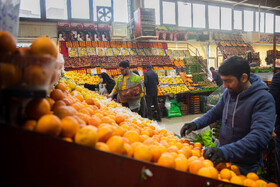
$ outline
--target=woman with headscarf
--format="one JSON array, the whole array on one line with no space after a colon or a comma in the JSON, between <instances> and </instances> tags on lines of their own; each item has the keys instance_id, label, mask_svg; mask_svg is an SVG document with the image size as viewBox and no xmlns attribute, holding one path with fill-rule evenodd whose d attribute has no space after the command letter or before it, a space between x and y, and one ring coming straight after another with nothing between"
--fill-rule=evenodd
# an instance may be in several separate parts
<instances>
[{"instance_id":1,"label":"woman with headscarf","mask_svg":"<svg viewBox=\"0 0 280 187\"><path fill-rule=\"evenodd\" d=\"M108 93L111 93L116 83L115 82L107 73L103 72L100 74L100 85L106 86L105 87Z\"/></svg>"}]
</instances>

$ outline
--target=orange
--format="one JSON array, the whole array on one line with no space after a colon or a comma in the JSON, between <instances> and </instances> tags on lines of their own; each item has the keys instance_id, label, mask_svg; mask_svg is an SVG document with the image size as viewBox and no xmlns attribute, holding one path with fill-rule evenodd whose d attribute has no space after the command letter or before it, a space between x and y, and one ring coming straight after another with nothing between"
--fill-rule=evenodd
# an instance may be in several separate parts
<instances>
[{"instance_id":1,"label":"orange","mask_svg":"<svg viewBox=\"0 0 280 187\"><path fill-rule=\"evenodd\" d=\"M267 184L267 187L277 187L277 184L271 182Z\"/></svg>"},{"instance_id":2,"label":"orange","mask_svg":"<svg viewBox=\"0 0 280 187\"><path fill-rule=\"evenodd\" d=\"M168 153L169 152L171 152L178 153L178 149L177 146L174 145L167 148Z\"/></svg>"},{"instance_id":3,"label":"orange","mask_svg":"<svg viewBox=\"0 0 280 187\"><path fill-rule=\"evenodd\" d=\"M183 147L183 148L178 151L178 153L183 153L186 157L187 159L192 156L192 152L190 148Z\"/></svg>"},{"instance_id":4,"label":"orange","mask_svg":"<svg viewBox=\"0 0 280 187\"><path fill-rule=\"evenodd\" d=\"M217 179L218 179L218 170L214 167L210 167L212 166L208 167L208 168L210 171L212 175L212 178Z\"/></svg>"},{"instance_id":5,"label":"orange","mask_svg":"<svg viewBox=\"0 0 280 187\"><path fill-rule=\"evenodd\" d=\"M22 75L21 70L14 65L13 64L1 63L0 66L0 88L3 87L1 88L11 87L15 86L20 83Z\"/></svg>"},{"instance_id":6,"label":"orange","mask_svg":"<svg viewBox=\"0 0 280 187\"><path fill-rule=\"evenodd\" d=\"M54 110L54 114L60 118L61 119L67 116L73 116L74 114L72 109L68 106L61 106L59 107Z\"/></svg>"},{"instance_id":7,"label":"orange","mask_svg":"<svg viewBox=\"0 0 280 187\"><path fill-rule=\"evenodd\" d=\"M194 148L196 148L196 147L200 149L202 148L202 147L201 143L197 142L195 143L194 144Z\"/></svg>"},{"instance_id":8,"label":"orange","mask_svg":"<svg viewBox=\"0 0 280 187\"><path fill-rule=\"evenodd\" d=\"M69 116L65 116L67 117L64 117L61 121L62 130L60 135L63 137L66 137L73 138L79 129L80 128L79 125L78 121L73 117Z\"/></svg>"},{"instance_id":9,"label":"orange","mask_svg":"<svg viewBox=\"0 0 280 187\"><path fill-rule=\"evenodd\" d=\"M109 147L106 143L102 142L97 142L95 146L95 148L103 151L109 152Z\"/></svg>"},{"instance_id":10,"label":"orange","mask_svg":"<svg viewBox=\"0 0 280 187\"><path fill-rule=\"evenodd\" d=\"M210 171L209 167L203 167L200 169L199 170L197 174L204 177L212 178L213 177L212 174L211 169Z\"/></svg>"},{"instance_id":11,"label":"orange","mask_svg":"<svg viewBox=\"0 0 280 187\"><path fill-rule=\"evenodd\" d=\"M131 142L129 143L139 142L140 140L140 138L138 132L137 132L134 130L130 130L126 132L125 132L123 136L124 137L125 137Z\"/></svg>"},{"instance_id":12,"label":"orange","mask_svg":"<svg viewBox=\"0 0 280 187\"><path fill-rule=\"evenodd\" d=\"M259 179L260 180L256 180L256 186L259 187L267 187L267 183L263 180Z\"/></svg>"},{"instance_id":13,"label":"orange","mask_svg":"<svg viewBox=\"0 0 280 187\"><path fill-rule=\"evenodd\" d=\"M65 106L70 106L71 104L70 100L68 99L70 98L65 98L67 97L63 98L62 101L67 105Z\"/></svg>"},{"instance_id":14,"label":"orange","mask_svg":"<svg viewBox=\"0 0 280 187\"><path fill-rule=\"evenodd\" d=\"M175 165L176 163L175 169L183 171L187 171L188 167L189 167L189 163L185 156L177 156L179 157L175 158Z\"/></svg>"},{"instance_id":15,"label":"orange","mask_svg":"<svg viewBox=\"0 0 280 187\"><path fill-rule=\"evenodd\" d=\"M214 167L214 165L212 161L207 159L205 160L203 160L203 166L206 167Z\"/></svg>"},{"instance_id":16,"label":"orange","mask_svg":"<svg viewBox=\"0 0 280 187\"><path fill-rule=\"evenodd\" d=\"M50 113L50 105L47 99L33 99L27 104L26 111L27 116L29 119L33 119L37 120L42 116Z\"/></svg>"},{"instance_id":17,"label":"orange","mask_svg":"<svg viewBox=\"0 0 280 187\"><path fill-rule=\"evenodd\" d=\"M231 165L230 169L234 172L235 172L236 175L240 175L240 172L238 166L234 165Z\"/></svg>"},{"instance_id":18,"label":"orange","mask_svg":"<svg viewBox=\"0 0 280 187\"><path fill-rule=\"evenodd\" d=\"M119 126L116 127L115 135L123 136L126 131L126 130Z\"/></svg>"},{"instance_id":19,"label":"orange","mask_svg":"<svg viewBox=\"0 0 280 187\"><path fill-rule=\"evenodd\" d=\"M42 66L36 65L31 65L27 67L26 66L24 73L24 79L27 84L33 86L43 86L47 83L49 72L47 69L40 67Z\"/></svg>"},{"instance_id":20,"label":"orange","mask_svg":"<svg viewBox=\"0 0 280 187\"><path fill-rule=\"evenodd\" d=\"M192 156L188 158L188 161L191 162L195 160L196 160L200 159L196 156Z\"/></svg>"},{"instance_id":21,"label":"orange","mask_svg":"<svg viewBox=\"0 0 280 187\"><path fill-rule=\"evenodd\" d=\"M50 95L52 99L56 100L54 101L61 100L65 97L65 96L63 92L59 89L54 89L51 93Z\"/></svg>"},{"instance_id":22,"label":"orange","mask_svg":"<svg viewBox=\"0 0 280 187\"><path fill-rule=\"evenodd\" d=\"M61 106L66 106L65 102L62 100L58 100L57 102L56 100L52 108L53 111L60 107Z\"/></svg>"},{"instance_id":23,"label":"orange","mask_svg":"<svg viewBox=\"0 0 280 187\"><path fill-rule=\"evenodd\" d=\"M92 115L90 111L86 108L82 108L78 111L81 113L87 114L88 115Z\"/></svg>"},{"instance_id":24,"label":"orange","mask_svg":"<svg viewBox=\"0 0 280 187\"><path fill-rule=\"evenodd\" d=\"M162 153L160 147L156 145L151 145L150 148L152 152L152 160L150 161L154 162L157 162L160 157Z\"/></svg>"},{"instance_id":25,"label":"orange","mask_svg":"<svg viewBox=\"0 0 280 187\"><path fill-rule=\"evenodd\" d=\"M133 155L133 149L130 144L126 143L124 145L124 154L129 157L132 157Z\"/></svg>"},{"instance_id":26,"label":"orange","mask_svg":"<svg viewBox=\"0 0 280 187\"><path fill-rule=\"evenodd\" d=\"M60 119L56 116L51 114L46 114L48 115L43 115L39 120L35 128L35 131L45 134L56 136L58 136L60 134L62 127L61 128L61 123Z\"/></svg>"},{"instance_id":27,"label":"orange","mask_svg":"<svg viewBox=\"0 0 280 187\"><path fill-rule=\"evenodd\" d=\"M57 89L59 89L64 92L65 91L67 90L67 86L63 83L59 83L54 87Z\"/></svg>"},{"instance_id":28,"label":"orange","mask_svg":"<svg viewBox=\"0 0 280 187\"><path fill-rule=\"evenodd\" d=\"M243 185L243 180L238 176L233 176L230 180L230 182L234 184Z\"/></svg>"},{"instance_id":29,"label":"orange","mask_svg":"<svg viewBox=\"0 0 280 187\"><path fill-rule=\"evenodd\" d=\"M30 131L34 130L35 126L36 126L37 122L36 120L27 120L23 125L22 127L27 130L32 130Z\"/></svg>"},{"instance_id":30,"label":"orange","mask_svg":"<svg viewBox=\"0 0 280 187\"><path fill-rule=\"evenodd\" d=\"M150 137L146 135L140 135L139 137L139 141L142 142L143 142Z\"/></svg>"},{"instance_id":31,"label":"orange","mask_svg":"<svg viewBox=\"0 0 280 187\"><path fill-rule=\"evenodd\" d=\"M94 105L95 103L94 104L94 99L90 98L86 99L85 102L89 105Z\"/></svg>"},{"instance_id":32,"label":"orange","mask_svg":"<svg viewBox=\"0 0 280 187\"><path fill-rule=\"evenodd\" d=\"M101 123L101 119L95 115L93 115L93 116L89 118L88 123L88 125L90 125L98 127Z\"/></svg>"},{"instance_id":33,"label":"orange","mask_svg":"<svg viewBox=\"0 0 280 187\"><path fill-rule=\"evenodd\" d=\"M142 144L143 145L140 145L136 147L135 148L134 153L133 155L135 159L146 161L148 162L151 161L152 157L152 152L150 148L146 145Z\"/></svg>"},{"instance_id":34,"label":"orange","mask_svg":"<svg viewBox=\"0 0 280 187\"><path fill-rule=\"evenodd\" d=\"M125 116L123 115L118 114L117 116L116 114L115 120L117 124L121 124L119 123L124 122L125 118Z\"/></svg>"},{"instance_id":35,"label":"orange","mask_svg":"<svg viewBox=\"0 0 280 187\"><path fill-rule=\"evenodd\" d=\"M106 125L98 127L97 133L98 135L98 141L103 142L105 142L112 136L113 132L112 128L108 125Z\"/></svg>"},{"instance_id":36,"label":"orange","mask_svg":"<svg viewBox=\"0 0 280 187\"><path fill-rule=\"evenodd\" d=\"M79 118L79 117L75 115L71 116L74 117L78 122L80 127L86 126L86 122Z\"/></svg>"},{"instance_id":37,"label":"orange","mask_svg":"<svg viewBox=\"0 0 280 187\"><path fill-rule=\"evenodd\" d=\"M75 96L79 101L83 102L83 100L84 100L82 95L79 94Z\"/></svg>"},{"instance_id":38,"label":"orange","mask_svg":"<svg viewBox=\"0 0 280 187\"><path fill-rule=\"evenodd\" d=\"M190 150L192 151L192 155L195 156L200 157L201 155L201 153L199 149L192 149L194 150Z\"/></svg>"},{"instance_id":39,"label":"orange","mask_svg":"<svg viewBox=\"0 0 280 187\"><path fill-rule=\"evenodd\" d=\"M54 104L55 104L55 102L52 98L48 97L46 98L50 105L51 110L52 109Z\"/></svg>"},{"instance_id":40,"label":"orange","mask_svg":"<svg viewBox=\"0 0 280 187\"><path fill-rule=\"evenodd\" d=\"M101 123L106 123L111 124L115 122L116 121L111 118L107 116L105 116L101 118Z\"/></svg>"},{"instance_id":41,"label":"orange","mask_svg":"<svg viewBox=\"0 0 280 187\"><path fill-rule=\"evenodd\" d=\"M110 152L112 152L118 154L123 154L124 150L124 140L119 136L112 136L106 143L109 147Z\"/></svg>"},{"instance_id":42,"label":"orange","mask_svg":"<svg viewBox=\"0 0 280 187\"><path fill-rule=\"evenodd\" d=\"M226 164L221 162L222 163L220 163L215 166L218 171L220 171L225 168L226 168Z\"/></svg>"},{"instance_id":43,"label":"orange","mask_svg":"<svg viewBox=\"0 0 280 187\"><path fill-rule=\"evenodd\" d=\"M251 179L255 181L259 179L258 175L256 173L250 172L245 176L249 179Z\"/></svg>"},{"instance_id":44,"label":"orange","mask_svg":"<svg viewBox=\"0 0 280 187\"><path fill-rule=\"evenodd\" d=\"M220 172L220 175L222 179L226 179L230 180L232 176L231 173L232 175L231 170L224 168L226 169L222 169Z\"/></svg>"},{"instance_id":45,"label":"orange","mask_svg":"<svg viewBox=\"0 0 280 187\"><path fill-rule=\"evenodd\" d=\"M73 142L72 138L67 137L63 137L62 140L69 142Z\"/></svg>"},{"instance_id":46,"label":"orange","mask_svg":"<svg viewBox=\"0 0 280 187\"><path fill-rule=\"evenodd\" d=\"M0 52L4 54L9 52L13 52L16 51L16 41L13 35L8 32L4 31L0 31Z\"/></svg>"},{"instance_id":47,"label":"orange","mask_svg":"<svg viewBox=\"0 0 280 187\"><path fill-rule=\"evenodd\" d=\"M199 170L203 167L203 162L200 160L195 160L191 162L190 163L189 168L189 172L196 174L197 174Z\"/></svg>"},{"instance_id":48,"label":"orange","mask_svg":"<svg viewBox=\"0 0 280 187\"><path fill-rule=\"evenodd\" d=\"M40 37L33 41L33 42L30 47L31 48L31 52L32 54L41 55L45 55L47 54L53 56L55 58L57 57L58 53L58 51L55 44L50 38L46 37Z\"/></svg>"},{"instance_id":49,"label":"orange","mask_svg":"<svg viewBox=\"0 0 280 187\"><path fill-rule=\"evenodd\" d=\"M148 145L153 145L154 144L154 140L151 138L149 137L142 143ZM142 136L144 135L139 135Z\"/></svg>"},{"instance_id":50,"label":"orange","mask_svg":"<svg viewBox=\"0 0 280 187\"><path fill-rule=\"evenodd\" d=\"M157 164L162 166L172 168L176 168L176 163L174 158L170 153L166 152L167 153L163 153L158 160Z\"/></svg>"},{"instance_id":51,"label":"orange","mask_svg":"<svg viewBox=\"0 0 280 187\"><path fill-rule=\"evenodd\" d=\"M75 102L77 103L73 103L72 106L73 107L78 111L83 107L81 103L79 102Z\"/></svg>"},{"instance_id":52,"label":"orange","mask_svg":"<svg viewBox=\"0 0 280 187\"><path fill-rule=\"evenodd\" d=\"M256 182L254 180L250 179L245 179L243 182L244 187L245 186L247 186L251 187L256 186Z\"/></svg>"},{"instance_id":53,"label":"orange","mask_svg":"<svg viewBox=\"0 0 280 187\"><path fill-rule=\"evenodd\" d=\"M230 183L228 182L231 182L227 179L221 179L222 181Z\"/></svg>"},{"instance_id":54,"label":"orange","mask_svg":"<svg viewBox=\"0 0 280 187\"><path fill-rule=\"evenodd\" d=\"M97 131L96 127L90 126L86 126L81 128L80 128L76 134L75 135L75 143L82 145L91 147L95 147L96 144L98 139Z\"/></svg>"}]
</instances>

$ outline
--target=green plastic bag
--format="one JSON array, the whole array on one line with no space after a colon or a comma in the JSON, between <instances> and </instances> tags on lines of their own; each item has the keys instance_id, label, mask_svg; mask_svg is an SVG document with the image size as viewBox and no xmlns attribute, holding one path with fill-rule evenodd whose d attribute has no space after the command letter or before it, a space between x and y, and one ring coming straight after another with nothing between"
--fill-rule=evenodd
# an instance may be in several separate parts
<instances>
[{"instance_id":1,"label":"green plastic bag","mask_svg":"<svg viewBox=\"0 0 280 187\"><path fill-rule=\"evenodd\" d=\"M171 105L169 110L167 110L168 116L168 118L175 117L181 117L182 115L181 116L180 106L178 102L173 100L171 100L169 101Z\"/></svg>"}]
</instances>

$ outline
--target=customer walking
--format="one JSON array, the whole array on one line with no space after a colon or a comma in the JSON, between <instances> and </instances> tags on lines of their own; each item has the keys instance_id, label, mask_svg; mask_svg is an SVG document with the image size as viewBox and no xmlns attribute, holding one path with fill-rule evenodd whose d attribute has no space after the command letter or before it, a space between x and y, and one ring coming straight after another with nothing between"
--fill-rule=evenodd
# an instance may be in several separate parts
<instances>
[{"instance_id":1,"label":"customer walking","mask_svg":"<svg viewBox=\"0 0 280 187\"><path fill-rule=\"evenodd\" d=\"M152 66L148 64L146 67L147 68L147 72L144 75L144 84L146 88L146 100L148 111L148 117L151 121L153 115L151 107L153 104L157 112L157 115L156 120L160 122L161 120L161 112L158 103L158 90L157 85L159 84L158 75L152 70Z\"/></svg>"}]
</instances>

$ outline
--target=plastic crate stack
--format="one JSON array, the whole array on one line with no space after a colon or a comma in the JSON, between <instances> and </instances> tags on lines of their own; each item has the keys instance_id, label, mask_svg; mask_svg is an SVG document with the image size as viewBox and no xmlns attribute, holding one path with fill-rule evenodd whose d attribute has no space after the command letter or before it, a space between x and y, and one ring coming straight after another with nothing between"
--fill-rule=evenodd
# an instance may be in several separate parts
<instances>
[{"instance_id":1,"label":"plastic crate stack","mask_svg":"<svg viewBox=\"0 0 280 187\"><path fill-rule=\"evenodd\" d=\"M197 114L200 113L200 96L198 95L192 95L190 98L190 102L189 113L193 114Z\"/></svg>"}]
</instances>

